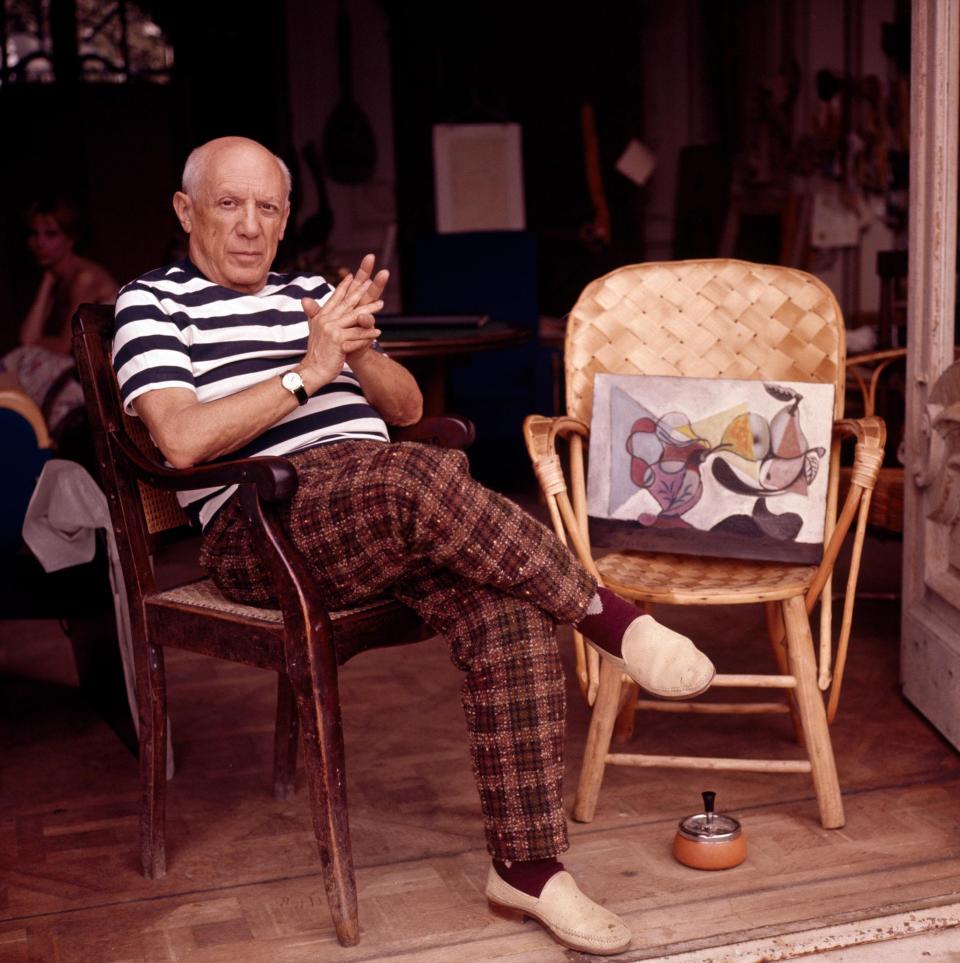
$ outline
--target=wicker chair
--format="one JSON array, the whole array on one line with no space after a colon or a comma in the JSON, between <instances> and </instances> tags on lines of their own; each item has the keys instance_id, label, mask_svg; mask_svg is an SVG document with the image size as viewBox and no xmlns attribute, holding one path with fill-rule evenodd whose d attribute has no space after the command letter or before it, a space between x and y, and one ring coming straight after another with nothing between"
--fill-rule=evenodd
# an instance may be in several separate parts
<instances>
[{"instance_id":1,"label":"wicker chair","mask_svg":"<svg viewBox=\"0 0 960 963\"><path fill-rule=\"evenodd\" d=\"M641 264L620 268L586 286L569 318L565 347L567 417L529 416L524 425L525 439L556 530L603 583L626 598L647 604L703 605L764 603L777 674L717 675L714 686L785 689L784 702L737 703L732 712L789 712L809 758L797 760L726 759L610 753L611 740L618 713L665 708L677 711L677 704L637 698L636 687L576 637L578 678L593 711L573 816L580 821L592 820L606 764L812 773L822 826L832 829L844 825L843 808L828 726L836 712L851 629L852 609L871 493L882 459L885 429L881 419L843 420L845 338L840 308L826 285L799 270L724 259ZM591 419L594 375L604 373L826 382L836 385L835 428L830 460L824 560L817 566L618 551L593 560L589 539L584 476L584 447ZM831 576L837 554L855 519L852 559L834 659L830 604L821 607L819 667L808 618L819 599L831 599ZM848 435L857 441L853 481L838 516L840 440ZM731 704L694 701L683 708L693 712L727 712ZM560 437L569 440L569 492L557 445Z\"/></svg>"},{"instance_id":2,"label":"wicker chair","mask_svg":"<svg viewBox=\"0 0 960 963\"><path fill-rule=\"evenodd\" d=\"M357 898L348 827L343 737L337 679L338 667L363 650L421 640L433 634L411 610L391 599L380 599L342 611L328 611L316 591L307 563L276 521L276 505L292 496L298 483L293 464L280 457L240 459L180 471L165 467L141 422L124 414L104 341L113 328L113 306L82 305L74 319L74 347L125 578L135 659L139 725L141 793L140 843L143 874L150 879L165 875L166 691L163 648L175 647L273 670L278 677L273 794L284 799L294 790L299 730L324 883L338 939L345 946L359 942ZM164 591L158 590L151 563L155 547L184 527L186 520L174 496L174 491L237 483L246 515L259 532L263 556L281 607L271 610L229 602L206 578ZM463 448L472 440L472 425L459 419L436 417L397 433L401 438Z\"/></svg>"}]
</instances>

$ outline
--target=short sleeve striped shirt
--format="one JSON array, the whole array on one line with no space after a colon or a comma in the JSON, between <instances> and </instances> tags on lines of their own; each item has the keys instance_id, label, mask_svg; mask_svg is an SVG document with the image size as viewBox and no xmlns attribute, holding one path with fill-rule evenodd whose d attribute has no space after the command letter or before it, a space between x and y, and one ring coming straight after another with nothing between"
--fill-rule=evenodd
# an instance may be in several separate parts
<instances>
[{"instance_id":1,"label":"short sleeve striped shirt","mask_svg":"<svg viewBox=\"0 0 960 963\"><path fill-rule=\"evenodd\" d=\"M161 388L185 388L194 392L201 403L219 399L281 374L299 364L307 347L308 324L299 300L307 295L322 303L333 289L321 276L269 273L265 286L255 294L241 294L207 280L188 259L144 275L122 288L117 300L113 359L125 411L135 416L132 402L144 393ZM340 375L275 425L227 457L287 454L320 444L347 439L389 440L386 425L364 396L355 376L346 365ZM204 527L235 490L236 486L179 492L178 499L192 517Z\"/></svg>"}]
</instances>

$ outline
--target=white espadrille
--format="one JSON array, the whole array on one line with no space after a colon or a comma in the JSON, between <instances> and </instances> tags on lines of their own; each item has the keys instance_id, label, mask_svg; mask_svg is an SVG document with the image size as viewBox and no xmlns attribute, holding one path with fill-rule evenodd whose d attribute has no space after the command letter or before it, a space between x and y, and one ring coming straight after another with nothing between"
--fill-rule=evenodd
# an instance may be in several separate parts
<instances>
[{"instance_id":1,"label":"white espadrille","mask_svg":"<svg viewBox=\"0 0 960 963\"><path fill-rule=\"evenodd\" d=\"M568 871L558 872L548 880L537 899L507 884L491 865L486 888L486 894L493 912L511 918L533 918L542 924L558 942L569 948L598 955L611 955L626 949L631 939L630 930L620 918L583 894Z\"/></svg>"},{"instance_id":2,"label":"white espadrille","mask_svg":"<svg viewBox=\"0 0 960 963\"><path fill-rule=\"evenodd\" d=\"M710 686L717 672L709 658L697 648L689 638L655 621L651 615L638 616L627 628L621 644L622 657L617 657L585 637L587 642L603 657L609 660L647 692L666 699L684 699L703 694Z\"/></svg>"}]
</instances>

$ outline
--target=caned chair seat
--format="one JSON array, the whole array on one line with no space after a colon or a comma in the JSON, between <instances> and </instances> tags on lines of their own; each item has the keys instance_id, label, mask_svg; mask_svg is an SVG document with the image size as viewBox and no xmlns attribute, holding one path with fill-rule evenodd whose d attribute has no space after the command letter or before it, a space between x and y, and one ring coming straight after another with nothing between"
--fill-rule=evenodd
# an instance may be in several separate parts
<instances>
[{"instance_id":1,"label":"caned chair seat","mask_svg":"<svg viewBox=\"0 0 960 963\"><path fill-rule=\"evenodd\" d=\"M781 600L806 593L817 572L817 566L797 565L643 552L627 550L608 554L595 562L606 586L625 597L657 603L680 604L740 604Z\"/></svg>"},{"instance_id":2,"label":"caned chair seat","mask_svg":"<svg viewBox=\"0 0 960 963\"><path fill-rule=\"evenodd\" d=\"M227 599L210 579L203 579L161 592L144 599L146 621L151 631L159 636L183 637L186 648L216 656L228 638L236 659L252 665L275 670L284 664L284 640L286 633L282 610L242 604ZM347 608L328 611L332 647L338 664L343 664L355 655L368 649L406 643L428 637L431 633L410 610L389 598L379 598ZM384 635L385 625L390 625L391 633Z\"/></svg>"},{"instance_id":3,"label":"caned chair seat","mask_svg":"<svg viewBox=\"0 0 960 963\"><path fill-rule=\"evenodd\" d=\"M200 580L159 593L147 601L148 606L174 605L184 612L196 609L198 615L207 618L218 615L227 618L234 618L259 624L274 625L282 632L282 610L273 608L261 608L232 601L223 596L211 579Z\"/></svg>"}]
</instances>

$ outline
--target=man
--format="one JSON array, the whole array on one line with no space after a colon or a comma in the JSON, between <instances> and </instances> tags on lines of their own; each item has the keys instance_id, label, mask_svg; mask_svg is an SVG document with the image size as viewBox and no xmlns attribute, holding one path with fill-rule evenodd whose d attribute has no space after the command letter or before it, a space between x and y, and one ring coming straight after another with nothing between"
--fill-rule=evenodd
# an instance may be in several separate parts
<instances>
[{"instance_id":1,"label":"man","mask_svg":"<svg viewBox=\"0 0 960 963\"><path fill-rule=\"evenodd\" d=\"M388 444L386 423L405 425L419 420L423 400L412 376L378 349L375 316L388 272L375 273L372 255L334 289L320 277L272 274L269 270L289 214L289 175L281 162L258 143L235 137L213 140L191 153L173 206L189 240L189 259L141 277L124 288L118 300L114 359L125 407L142 418L170 464L181 468L227 455L288 454L301 481L282 522L314 568L320 591L338 607L377 595L390 594L415 609L433 629L446 636L455 663L467 674L462 692L489 851L493 858L486 893L496 907L536 917L562 944L605 955L625 949L631 936L624 922L583 895L556 857L568 847L562 803L564 682L555 640L555 622L575 623L601 652L651 692L682 698L707 689L715 670L689 640L666 629L595 583L554 535L508 500L473 481L462 453L416 444ZM184 505L204 528L201 560L226 596L256 605L272 602L268 580L232 489L186 492Z\"/></svg>"}]
</instances>

